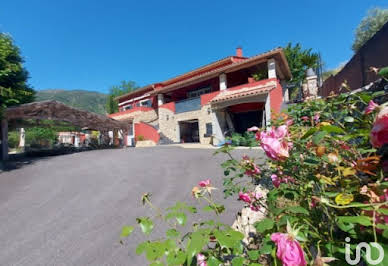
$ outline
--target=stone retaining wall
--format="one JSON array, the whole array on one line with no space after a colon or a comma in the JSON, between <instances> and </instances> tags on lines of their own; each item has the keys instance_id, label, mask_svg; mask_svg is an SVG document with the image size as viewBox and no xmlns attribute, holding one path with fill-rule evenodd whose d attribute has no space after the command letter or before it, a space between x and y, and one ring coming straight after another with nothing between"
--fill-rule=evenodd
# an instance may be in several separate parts
<instances>
[{"instance_id":1,"label":"stone retaining wall","mask_svg":"<svg viewBox=\"0 0 388 266\"><path fill-rule=\"evenodd\" d=\"M182 121L198 119L199 127L199 135L201 144L209 144L211 139L210 137L204 137L204 134L206 134L206 123L212 123L211 112L210 104L209 106L208 104L203 106L200 110L193 111L176 114L172 111L168 109L164 108L159 108L159 127L160 131L167 137L173 141L178 143L178 131L177 133L179 122Z\"/></svg>"}]
</instances>

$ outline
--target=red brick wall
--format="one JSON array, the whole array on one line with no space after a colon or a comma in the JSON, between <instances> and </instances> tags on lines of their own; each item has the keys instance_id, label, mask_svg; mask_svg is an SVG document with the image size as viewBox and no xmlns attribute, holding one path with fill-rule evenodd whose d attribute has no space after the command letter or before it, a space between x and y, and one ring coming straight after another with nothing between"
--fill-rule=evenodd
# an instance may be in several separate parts
<instances>
[{"instance_id":1,"label":"red brick wall","mask_svg":"<svg viewBox=\"0 0 388 266\"><path fill-rule=\"evenodd\" d=\"M388 23L386 23L381 30L374 35L351 59L340 72L326 80L321 87L319 93L322 97L327 97L331 91L338 93L342 83L346 80L350 88L354 90L364 86L378 79L375 73L369 71L369 67L375 67L379 68L388 66Z\"/></svg>"}]
</instances>

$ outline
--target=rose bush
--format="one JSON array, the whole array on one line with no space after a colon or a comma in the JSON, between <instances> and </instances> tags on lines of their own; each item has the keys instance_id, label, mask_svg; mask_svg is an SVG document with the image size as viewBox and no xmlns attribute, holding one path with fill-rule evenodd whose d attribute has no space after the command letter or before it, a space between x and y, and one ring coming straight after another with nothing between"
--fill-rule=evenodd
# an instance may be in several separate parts
<instances>
[{"instance_id":1,"label":"rose bush","mask_svg":"<svg viewBox=\"0 0 388 266\"><path fill-rule=\"evenodd\" d=\"M187 224L188 212L198 216L197 209L185 203L179 203L163 211L153 206L147 194L142 201L156 211L157 216L171 228L167 230L165 240L150 240L140 244L135 252L139 254L145 253L146 258L154 265L164 264L173 265L323 265L347 265L345 258L345 239L350 237L352 250L360 242L378 242L388 254L388 166L388 107L381 100L382 93L362 92L361 93L338 95L327 100L319 99L292 106L287 113L273 117L271 127L265 130L254 128L248 129L255 132L258 143L268 157L267 163L262 166L253 158L245 156L238 160L233 158L230 145L225 145L216 152L228 154L229 159L222 164L224 171L224 193L226 197L234 196L253 211L266 210L266 218L255 224L257 232L252 244L242 243L244 236L227 225L211 220L194 223L191 232L182 235L178 227ZM193 198L199 200L205 204L201 211L210 211L218 215L225 210L224 206L215 203L212 198L215 188L211 186L211 180L204 180L192 189ZM150 217L140 217L137 221L142 231L147 234L151 231L154 225ZM258 183L268 185L270 189L266 197L254 191ZM134 228L126 225L121 233L123 237L128 236ZM386 257L381 265L388 265Z\"/></svg>"}]
</instances>

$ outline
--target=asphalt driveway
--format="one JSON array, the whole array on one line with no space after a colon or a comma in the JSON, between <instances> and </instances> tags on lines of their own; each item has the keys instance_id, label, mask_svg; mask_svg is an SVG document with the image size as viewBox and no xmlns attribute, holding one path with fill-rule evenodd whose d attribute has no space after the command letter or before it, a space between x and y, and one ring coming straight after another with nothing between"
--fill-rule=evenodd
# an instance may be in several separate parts
<instances>
[{"instance_id":1,"label":"asphalt driveway","mask_svg":"<svg viewBox=\"0 0 388 266\"><path fill-rule=\"evenodd\" d=\"M214 150L200 149L185 149L177 147L160 147L149 148L91 151L47 158L43 158L21 168L0 174L0 265L146 265L146 259L133 253L138 242L146 239L139 233L134 233L124 246L119 244L119 234L122 226L126 224L135 224L135 217L150 215L150 211L142 206L139 199L144 192L152 192L152 202L163 207L172 206L177 200L197 204L190 195L191 189L199 180L210 178L216 187L221 188L217 193L220 200L226 205L229 212L221 217L223 222L231 224L237 211L241 208L241 204L234 199L224 200L222 196L222 170L219 164L226 159L224 154L213 156ZM234 155L251 154L262 156L259 150L236 150ZM155 228L153 239L163 235L163 229Z\"/></svg>"}]
</instances>

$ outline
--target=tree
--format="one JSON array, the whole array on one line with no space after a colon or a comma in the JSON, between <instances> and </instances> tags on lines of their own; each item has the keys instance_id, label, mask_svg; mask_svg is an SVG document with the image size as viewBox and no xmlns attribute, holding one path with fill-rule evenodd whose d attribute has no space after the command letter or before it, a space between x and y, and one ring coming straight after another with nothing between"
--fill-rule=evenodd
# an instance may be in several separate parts
<instances>
[{"instance_id":1,"label":"tree","mask_svg":"<svg viewBox=\"0 0 388 266\"><path fill-rule=\"evenodd\" d=\"M317 68L319 64L319 56L317 53L313 53L311 48L309 49L303 49L300 43L298 43L293 47L291 43L287 43L289 44L284 48L284 52L288 62L291 71L292 77L292 81L294 84L298 84L304 80L306 75L306 70L309 68Z\"/></svg>"},{"instance_id":2,"label":"tree","mask_svg":"<svg viewBox=\"0 0 388 266\"><path fill-rule=\"evenodd\" d=\"M117 97L129 92L131 92L137 89L138 88L137 84L133 81L122 81L120 85L116 85L112 86L109 90L109 95L107 99L106 108L108 113L111 114L117 112L118 112L118 102L114 99Z\"/></svg>"},{"instance_id":3,"label":"tree","mask_svg":"<svg viewBox=\"0 0 388 266\"><path fill-rule=\"evenodd\" d=\"M0 115L1 113L1 109L10 106L30 102L34 100L35 92L27 83L28 75L28 71L23 66L24 61L20 54L20 50L14 43L12 39L9 35L0 32Z\"/></svg>"},{"instance_id":4,"label":"tree","mask_svg":"<svg viewBox=\"0 0 388 266\"><path fill-rule=\"evenodd\" d=\"M366 16L362 19L355 32L355 39L352 46L353 51L356 52L378 31L382 28L382 26L388 22L388 9L373 8L369 10Z\"/></svg>"},{"instance_id":5,"label":"tree","mask_svg":"<svg viewBox=\"0 0 388 266\"><path fill-rule=\"evenodd\" d=\"M291 43L287 43L289 44L284 48L284 52L288 62L292 76L291 83L295 86L293 88L290 97L292 101L298 96L296 95L299 91L300 85L306 77L306 70L309 68L317 68L320 63L319 56L317 53L313 53L311 48L309 49L303 49L300 43L297 43L294 47Z\"/></svg>"}]
</instances>

